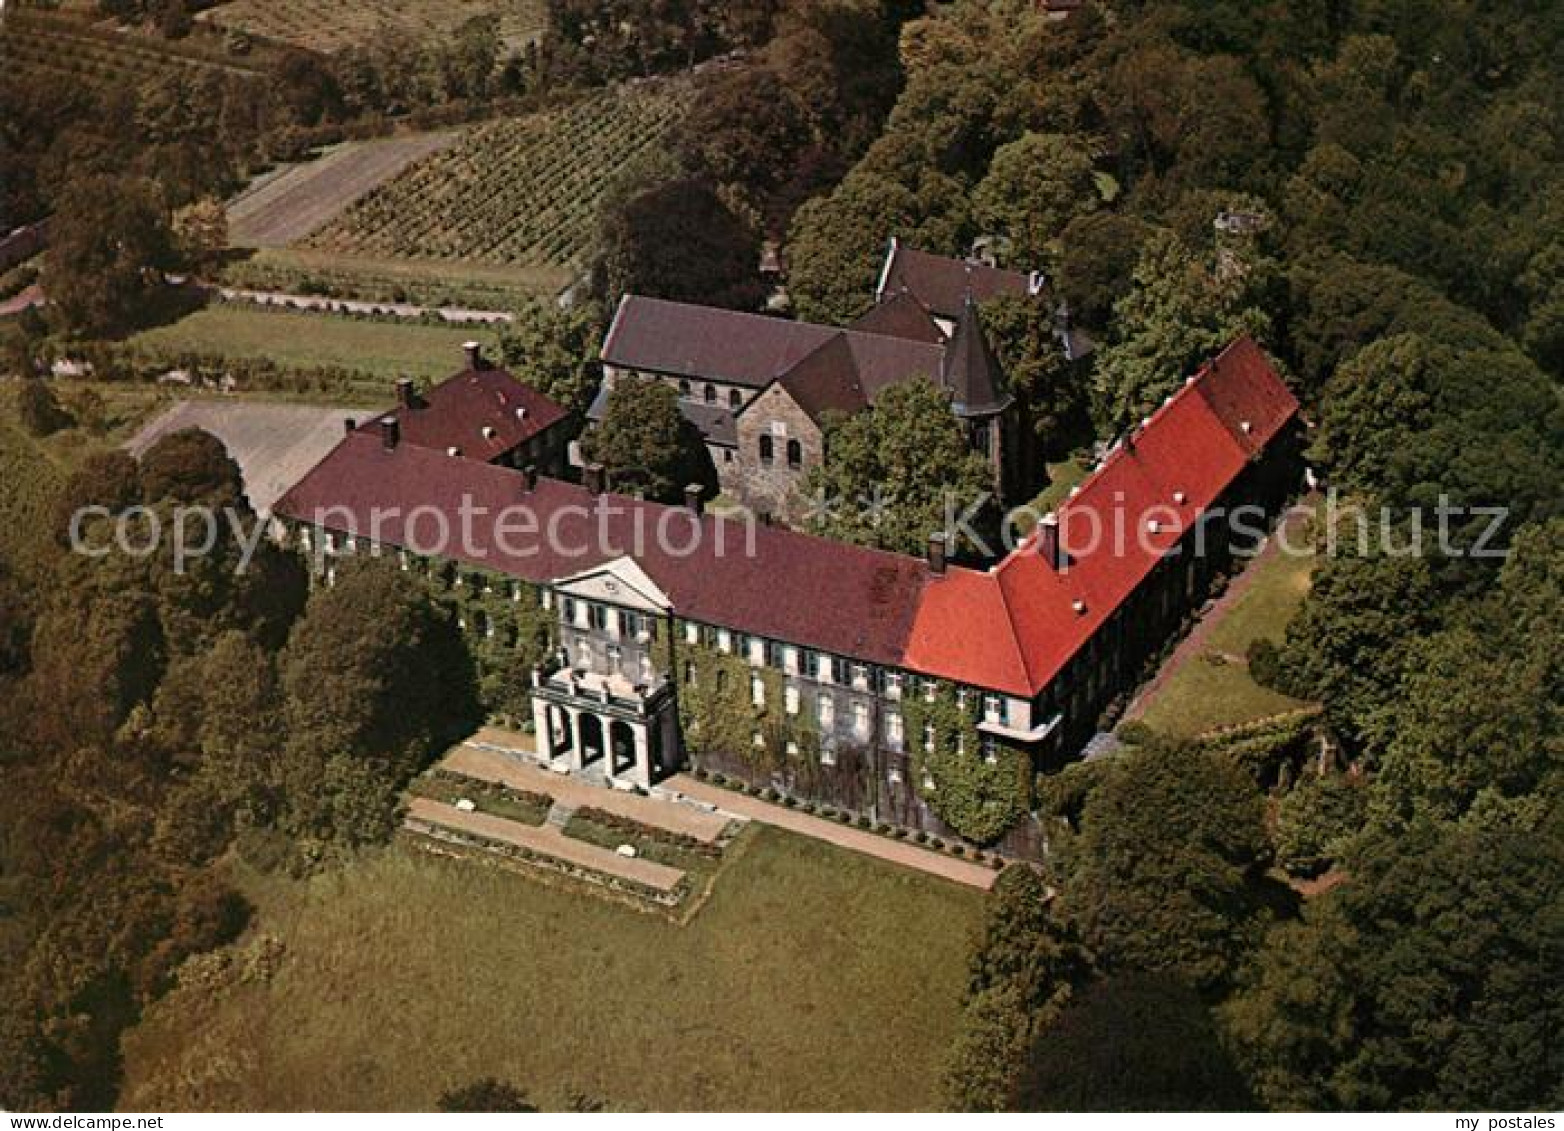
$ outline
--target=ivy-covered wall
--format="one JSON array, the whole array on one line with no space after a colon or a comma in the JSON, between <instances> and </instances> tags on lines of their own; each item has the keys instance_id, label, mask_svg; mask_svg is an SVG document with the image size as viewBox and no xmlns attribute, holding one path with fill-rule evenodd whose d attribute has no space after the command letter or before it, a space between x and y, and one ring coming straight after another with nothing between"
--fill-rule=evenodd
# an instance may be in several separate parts
<instances>
[{"instance_id":1,"label":"ivy-covered wall","mask_svg":"<svg viewBox=\"0 0 1564 1131\"><path fill-rule=\"evenodd\" d=\"M751 667L744 659L701 643L691 643L680 637L673 647L681 726L686 747L692 755L714 753L737 757L755 771L772 775L789 769L788 742L798 746L797 759L819 760L819 735L803 714L787 715L784 698L785 676L776 669ZM755 705L751 682L758 677L764 686L764 705ZM758 747L753 738L758 731L763 739Z\"/></svg>"},{"instance_id":2,"label":"ivy-covered wall","mask_svg":"<svg viewBox=\"0 0 1564 1131\"><path fill-rule=\"evenodd\" d=\"M437 562L425 566L416 563L412 569L425 569L432 593L449 607L464 627L464 636L476 666L482 703L489 713L514 725L525 725L531 721L531 672L545 661L556 643L554 615L543 608L538 588L498 573Z\"/></svg>"},{"instance_id":3,"label":"ivy-covered wall","mask_svg":"<svg viewBox=\"0 0 1564 1131\"><path fill-rule=\"evenodd\" d=\"M916 788L931 811L961 836L983 845L999 838L1031 809L1032 768L1027 753L995 742L992 763L982 754L982 736L975 726L981 700L974 694L965 709L960 705L954 687L941 686L930 702L919 688L909 690L902 700L905 742L911 761ZM933 750L926 749L925 736L926 728L933 727Z\"/></svg>"}]
</instances>

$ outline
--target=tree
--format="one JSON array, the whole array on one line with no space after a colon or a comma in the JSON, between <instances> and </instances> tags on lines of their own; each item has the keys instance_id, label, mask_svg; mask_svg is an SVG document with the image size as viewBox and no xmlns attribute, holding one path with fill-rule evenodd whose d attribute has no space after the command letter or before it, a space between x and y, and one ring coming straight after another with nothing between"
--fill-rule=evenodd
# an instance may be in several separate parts
<instances>
[{"instance_id":1,"label":"tree","mask_svg":"<svg viewBox=\"0 0 1564 1131\"><path fill-rule=\"evenodd\" d=\"M1052 910L1046 885L1034 870L1016 864L1000 874L986 902L982 933L971 957L961 1029L947 1059L943 1090L947 1107L963 1111L1000 1111L1010 1103L1016 1074L1031 1040L1048 1026L1091 972L1091 958Z\"/></svg>"},{"instance_id":2,"label":"tree","mask_svg":"<svg viewBox=\"0 0 1564 1131\"><path fill-rule=\"evenodd\" d=\"M1378 749L1388 724L1386 712L1398 696L1418 638L1433 630L1441 612L1427 560L1411 557L1350 555L1328 555L1313 575L1310 596L1288 626L1278 659L1281 691L1321 702L1334 731L1355 748Z\"/></svg>"},{"instance_id":3,"label":"tree","mask_svg":"<svg viewBox=\"0 0 1564 1131\"><path fill-rule=\"evenodd\" d=\"M47 436L71 425L72 420L59 401L47 380L40 378L27 378L21 381L17 396L18 417L24 429L32 436L41 437Z\"/></svg>"},{"instance_id":4,"label":"tree","mask_svg":"<svg viewBox=\"0 0 1564 1131\"><path fill-rule=\"evenodd\" d=\"M1556 1108L1564 1099L1564 1069L1554 1037L1564 1024L1564 992L1555 969L1564 938L1564 920L1559 915L1564 858L1558 821L1545 818L1531 827L1497 824L1442 825L1422 820L1396 832L1366 837L1346 864L1351 880L1305 903L1302 920L1281 925L1267 939L1242 990L1224 1009L1227 1025L1259 1097L1272 1108L1288 1110L1451 1110L1465 1107Z\"/></svg>"},{"instance_id":5,"label":"tree","mask_svg":"<svg viewBox=\"0 0 1564 1131\"><path fill-rule=\"evenodd\" d=\"M1250 1109L1255 1105L1241 1074L1224 1049L1208 1007L1189 986L1165 973L1124 973L1089 984L1071 999L1052 1023L1037 1030L1019 1078L1013 1107L1022 1111L1226 1111Z\"/></svg>"},{"instance_id":6,"label":"tree","mask_svg":"<svg viewBox=\"0 0 1564 1131\"><path fill-rule=\"evenodd\" d=\"M1269 320L1260 308L1250 304L1248 273L1221 273L1214 262L1190 248L1180 237L1165 229L1148 238L1133 274L1133 288L1115 304L1112 339L1097 352L1095 381L1100 415L1109 426L1120 429L1145 416L1204 362L1242 333L1263 335Z\"/></svg>"},{"instance_id":7,"label":"tree","mask_svg":"<svg viewBox=\"0 0 1564 1131\"><path fill-rule=\"evenodd\" d=\"M791 176L799 154L811 138L804 113L778 73L765 65L713 72L699 80L693 102L676 131L674 143L685 166L695 175L715 183L734 184L761 196L776 190Z\"/></svg>"},{"instance_id":8,"label":"tree","mask_svg":"<svg viewBox=\"0 0 1564 1131\"><path fill-rule=\"evenodd\" d=\"M472 717L472 679L464 648L453 624L422 589L385 563L369 559L343 563L334 585L317 588L291 634L279 663L290 754L314 762L336 755L383 762L393 770L410 770Z\"/></svg>"},{"instance_id":9,"label":"tree","mask_svg":"<svg viewBox=\"0 0 1564 1131\"><path fill-rule=\"evenodd\" d=\"M167 499L186 504L202 504L216 508L237 505L243 498L243 478L239 466L229 455L222 441L212 434L199 429L189 428L174 432L160 438L143 454L140 464L140 479L144 501L152 503Z\"/></svg>"},{"instance_id":10,"label":"tree","mask_svg":"<svg viewBox=\"0 0 1564 1131\"><path fill-rule=\"evenodd\" d=\"M69 330L89 335L102 335L133 325L137 316L163 284L161 272L175 263L169 215L155 184L142 178L89 175L70 181L59 196L50 229L50 249L42 281L52 305Z\"/></svg>"},{"instance_id":11,"label":"tree","mask_svg":"<svg viewBox=\"0 0 1564 1131\"><path fill-rule=\"evenodd\" d=\"M758 275L762 240L703 180L685 179L647 189L609 210L604 225L597 291L608 303L630 293L676 301L744 310L757 309L765 294Z\"/></svg>"},{"instance_id":12,"label":"tree","mask_svg":"<svg viewBox=\"0 0 1564 1131\"><path fill-rule=\"evenodd\" d=\"M1095 210L1099 202L1089 150L1082 140L1062 134L1027 133L997 149L985 176L974 191L974 218L985 233L1006 235L1012 243L1009 259L1015 266L1036 269L1055 260L1061 235L1071 220Z\"/></svg>"},{"instance_id":13,"label":"tree","mask_svg":"<svg viewBox=\"0 0 1564 1131\"><path fill-rule=\"evenodd\" d=\"M1157 740L1116 758L1084 805L1079 836L1069 845L1060 904L1106 971L1168 971L1203 991L1219 989L1258 940L1263 924L1258 876L1268 854L1263 799L1253 780L1231 760L1200 748Z\"/></svg>"},{"instance_id":14,"label":"tree","mask_svg":"<svg viewBox=\"0 0 1564 1131\"><path fill-rule=\"evenodd\" d=\"M441 1113L534 1113L538 1111L523 1091L494 1077L488 1077L462 1087L448 1090L441 1095L438 1106Z\"/></svg>"},{"instance_id":15,"label":"tree","mask_svg":"<svg viewBox=\"0 0 1564 1131\"><path fill-rule=\"evenodd\" d=\"M820 535L867 546L910 553L923 552L931 533L948 530L950 513L960 516L970 507L982 503L992 490L992 471L969 446L944 390L930 381L914 377L885 389L871 409L827 422L824 463L811 468L801 485L801 494L811 505L810 530Z\"/></svg>"},{"instance_id":16,"label":"tree","mask_svg":"<svg viewBox=\"0 0 1564 1131\"><path fill-rule=\"evenodd\" d=\"M610 481L618 490L643 492L647 497L669 502L681 501L685 486L696 482L707 486L714 476L699 434L680 410L677 390L658 380L628 378L617 381L609 393L603 421L583 439L586 458L604 464Z\"/></svg>"},{"instance_id":17,"label":"tree","mask_svg":"<svg viewBox=\"0 0 1564 1131\"><path fill-rule=\"evenodd\" d=\"M1564 759L1564 667L1564 634L1556 611L1564 605L1564 521L1556 519L1518 532L1495 587L1455 613L1451 626L1412 646L1400 692L1388 707L1387 742L1375 797L1380 818L1393 827L1419 816L1459 820L1477 807L1494 812L1525 805L1544 788L1556 795Z\"/></svg>"},{"instance_id":18,"label":"tree","mask_svg":"<svg viewBox=\"0 0 1564 1131\"><path fill-rule=\"evenodd\" d=\"M563 308L547 303L528 303L516 311L513 320L500 330L500 350L504 364L522 380L578 415L585 413L595 394L601 377L596 355L602 341L602 311L592 303Z\"/></svg>"},{"instance_id":19,"label":"tree","mask_svg":"<svg viewBox=\"0 0 1564 1131\"><path fill-rule=\"evenodd\" d=\"M832 193L811 200L796 212L789 233L788 249L791 267L788 289L801 319L832 324L846 323L866 312L872 304L876 274L891 235L906 235L915 222L920 208L912 192L886 177L866 172L853 172Z\"/></svg>"},{"instance_id":20,"label":"tree","mask_svg":"<svg viewBox=\"0 0 1564 1131\"><path fill-rule=\"evenodd\" d=\"M1133 272L1143 243L1149 233L1148 225L1134 217L1114 212L1096 211L1074 218L1064 229L1059 238L1061 246L1055 288L1075 319L1088 326L1101 327L1108 325L1114 306L1130 289Z\"/></svg>"},{"instance_id":21,"label":"tree","mask_svg":"<svg viewBox=\"0 0 1564 1131\"><path fill-rule=\"evenodd\" d=\"M1002 365L1011 392L1018 398L1047 458L1058 459L1079 442L1090 438L1086 375L1082 367L1071 363L1059 339L1055 312L1051 303L1031 296L1003 296L981 305L982 326Z\"/></svg>"},{"instance_id":22,"label":"tree","mask_svg":"<svg viewBox=\"0 0 1564 1131\"><path fill-rule=\"evenodd\" d=\"M192 272L203 273L218 265L228 245L228 232L226 211L221 201L208 197L177 210L172 217L172 235L177 253L184 266Z\"/></svg>"}]
</instances>

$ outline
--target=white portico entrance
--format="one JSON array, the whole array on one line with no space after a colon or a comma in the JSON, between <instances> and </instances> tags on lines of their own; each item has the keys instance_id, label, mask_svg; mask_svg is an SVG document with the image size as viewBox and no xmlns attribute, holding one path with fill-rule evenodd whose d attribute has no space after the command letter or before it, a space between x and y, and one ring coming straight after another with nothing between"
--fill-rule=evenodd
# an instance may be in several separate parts
<instances>
[{"instance_id":1,"label":"white portico entrance","mask_svg":"<svg viewBox=\"0 0 1564 1131\"><path fill-rule=\"evenodd\" d=\"M666 645L671 605L666 597L632 558L623 557L556 583L550 596L558 617L559 647L552 662L533 673L533 713L538 752L553 764L579 775L645 788L678 766L677 721L673 689L659 660L658 647Z\"/></svg>"}]
</instances>

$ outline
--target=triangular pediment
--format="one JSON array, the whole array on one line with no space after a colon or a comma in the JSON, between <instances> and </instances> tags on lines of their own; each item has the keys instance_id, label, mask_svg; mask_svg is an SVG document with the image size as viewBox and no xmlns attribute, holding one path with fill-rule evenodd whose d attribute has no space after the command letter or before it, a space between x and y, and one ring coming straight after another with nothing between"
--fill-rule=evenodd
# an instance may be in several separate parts
<instances>
[{"instance_id":1,"label":"triangular pediment","mask_svg":"<svg viewBox=\"0 0 1564 1131\"><path fill-rule=\"evenodd\" d=\"M671 600L632 557L623 556L555 582L555 588L561 593L584 600L601 602L648 612L667 613L672 607Z\"/></svg>"}]
</instances>

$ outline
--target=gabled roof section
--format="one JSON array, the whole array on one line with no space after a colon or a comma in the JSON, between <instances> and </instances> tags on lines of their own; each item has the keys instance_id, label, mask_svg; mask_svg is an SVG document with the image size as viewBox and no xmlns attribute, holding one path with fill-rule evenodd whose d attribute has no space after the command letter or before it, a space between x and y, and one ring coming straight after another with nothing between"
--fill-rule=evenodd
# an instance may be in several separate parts
<instances>
[{"instance_id":1,"label":"gabled roof section","mask_svg":"<svg viewBox=\"0 0 1564 1131\"><path fill-rule=\"evenodd\" d=\"M606 364L661 374L712 380L759 389L778 377L841 331L834 328L754 314L631 295L624 296L602 347L602 359Z\"/></svg>"},{"instance_id":2,"label":"gabled roof section","mask_svg":"<svg viewBox=\"0 0 1564 1131\"><path fill-rule=\"evenodd\" d=\"M988 573L955 570L927 585L908 648L906 666L918 672L1029 697L1047 685L1140 585L1163 557L1297 414L1298 404L1254 342L1242 337L1188 381L1143 426L1120 443L1055 514L1060 541L1069 557L1066 568L1058 570L1043 536L1037 532Z\"/></svg>"},{"instance_id":3,"label":"gabled roof section","mask_svg":"<svg viewBox=\"0 0 1564 1131\"><path fill-rule=\"evenodd\" d=\"M851 324L851 329L860 332L918 341L933 345L944 344L945 335L928 309L908 290L902 289L884 297L865 314Z\"/></svg>"},{"instance_id":4,"label":"gabled roof section","mask_svg":"<svg viewBox=\"0 0 1564 1131\"><path fill-rule=\"evenodd\" d=\"M1003 410L1012 400L1005 391L1001 368L990 347L982 327L976 302L969 296L964 304L961 315L943 360L943 382L952 393L956 414L966 416L989 415Z\"/></svg>"},{"instance_id":5,"label":"gabled roof section","mask_svg":"<svg viewBox=\"0 0 1564 1131\"><path fill-rule=\"evenodd\" d=\"M869 400L862 383L849 339L846 334L838 334L783 375L778 383L817 424L827 412L854 413L868 406Z\"/></svg>"},{"instance_id":6,"label":"gabled roof section","mask_svg":"<svg viewBox=\"0 0 1564 1131\"><path fill-rule=\"evenodd\" d=\"M559 579L554 583L561 589L579 587L594 581L603 581L604 596L613 596L614 586L620 586L639 598L642 604L666 612L672 607L670 599L631 556L622 556L566 578Z\"/></svg>"},{"instance_id":7,"label":"gabled roof section","mask_svg":"<svg viewBox=\"0 0 1564 1131\"><path fill-rule=\"evenodd\" d=\"M928 310L938 317L954 320L960 317L968 295L980 304L1001 295L1024 295L1035 293L1033 278L1021 272L993 267L980 262L935 255L910 248L893 238L876 293L876 302L882 302L902 291L910 292Z\"/></svg>"},{"instance_id":8,"label":"gabled roof section","mask_svg":"<svg viewBox=\"0 0 1564 1131\"><path fill-rule=\"evenodd\" d=\"M528 491L524 473L405 444L389 449L370 430L350 434L277 503L274 514L293 520L545 584L575 576L629 556L683 617L882 665L899 666L929 572L922 559L852 546L785 530L612 494L592 495L583 487L543 477ZM442 514L451 537L444 547L432 545L439 530L432 514ZM462 538L464 507L472 537Z\"/></svg>"},{"instance_id":9,"label":"gabled roof section","mask_svg":"<svg viewBox=\"0 0 1564 1131\"><path fill-rule=\"evenodd\" d=\"M568 416L565 408L500 368L467 369L415 397L414 408L398 407L376 419L396 418L403 443L445 452L452 448L473 459L490 463Z\"/></svg>"}]
</instances>

